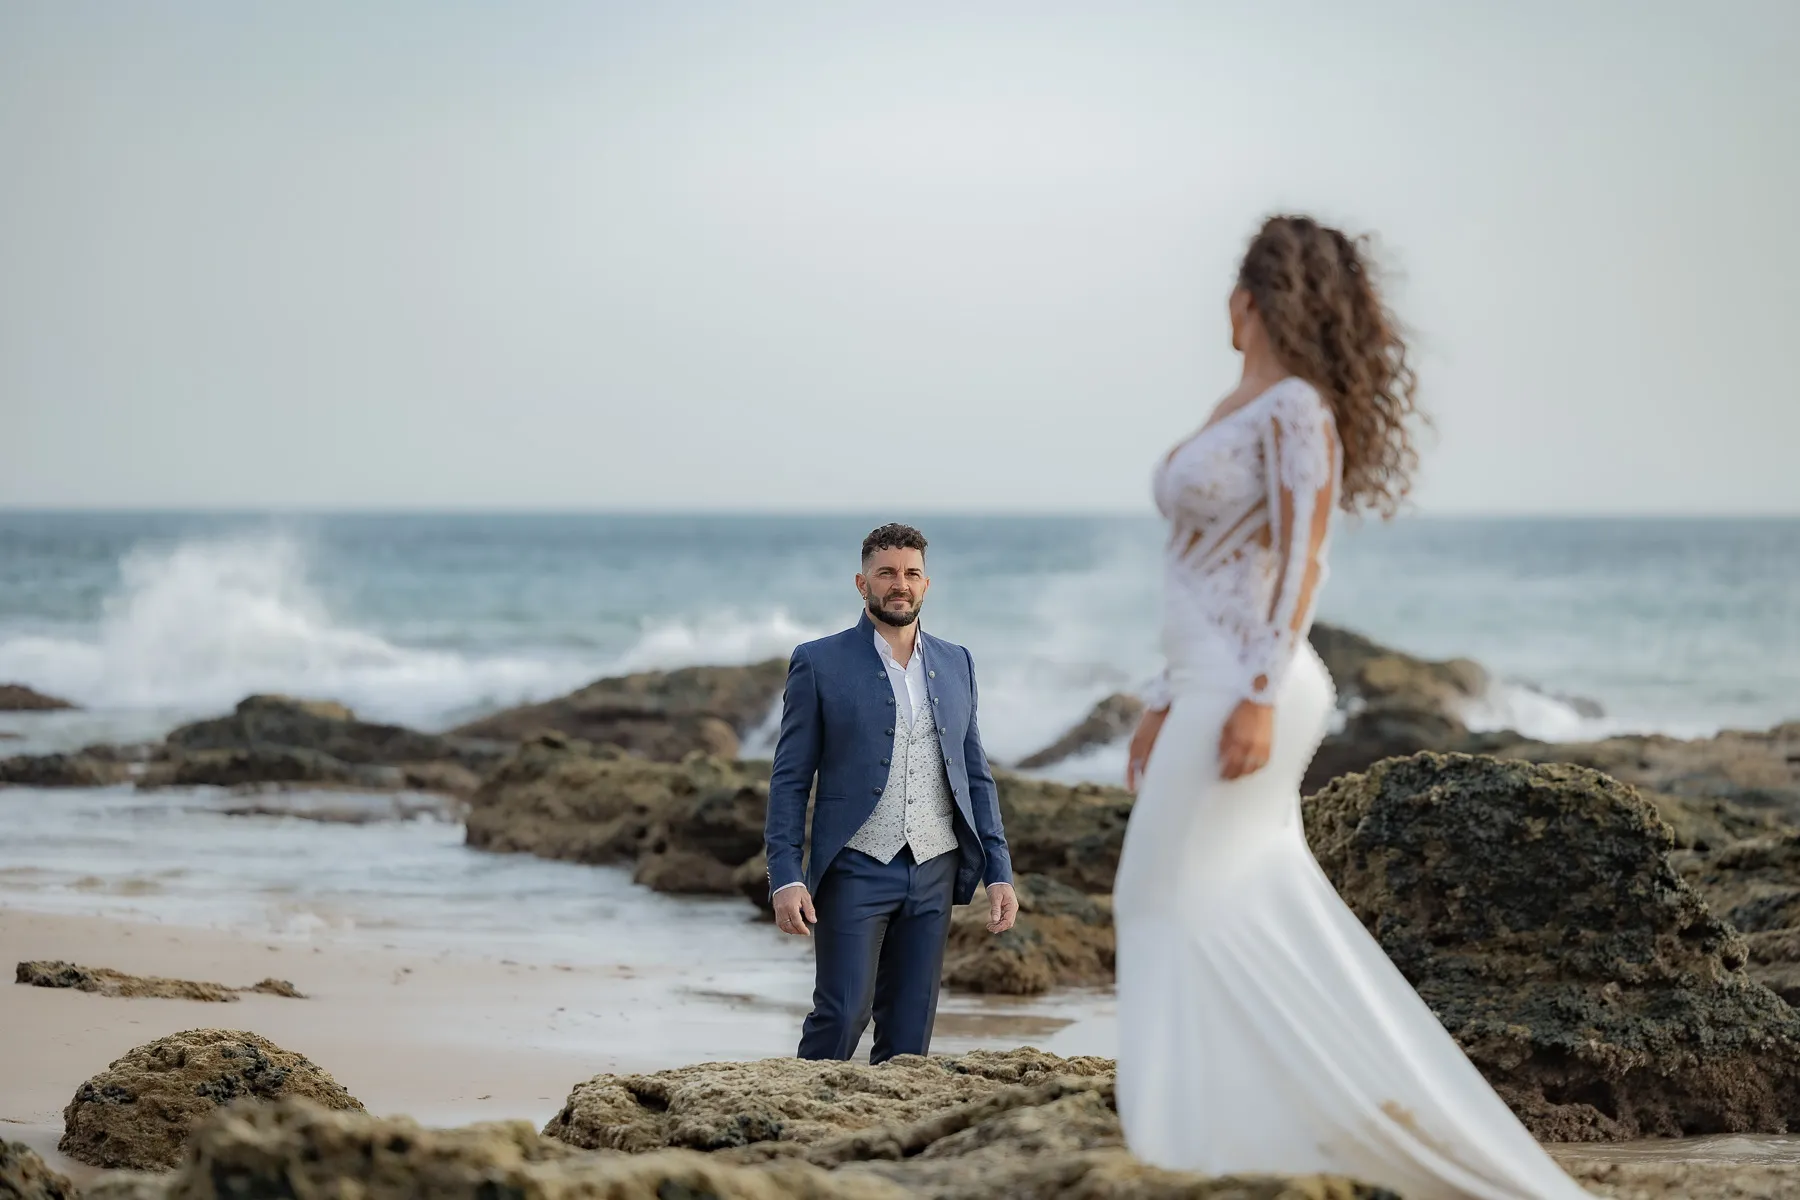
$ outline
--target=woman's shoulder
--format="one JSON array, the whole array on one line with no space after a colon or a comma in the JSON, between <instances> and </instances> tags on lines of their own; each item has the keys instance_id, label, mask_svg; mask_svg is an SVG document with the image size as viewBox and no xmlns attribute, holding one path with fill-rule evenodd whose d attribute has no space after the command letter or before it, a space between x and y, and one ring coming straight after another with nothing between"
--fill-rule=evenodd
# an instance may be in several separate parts
<instances>
[{"instance_id":1,"label":"woman's shoulder","mask_svg":"<svg viewBox=\"0 0 1800 1200\"><path fill-rule=\"evenodd\" d=\"M1314 384L1298 376L1289 376L1268 390L1262 402L1265 416L1285 429L1304 427L1326 429L1335 429L1335 415L1331 406Z\"/></svg>"}]
</instances>

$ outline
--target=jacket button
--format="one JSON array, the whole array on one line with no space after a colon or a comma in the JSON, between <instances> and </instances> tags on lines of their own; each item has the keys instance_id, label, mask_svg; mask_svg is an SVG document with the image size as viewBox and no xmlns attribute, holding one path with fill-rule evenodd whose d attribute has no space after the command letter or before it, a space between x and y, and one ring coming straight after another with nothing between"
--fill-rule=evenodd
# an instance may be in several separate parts
<instances>
[{"instance_id":1,"label":"jacket button","mask_svg":"<svg viewBox=\"0 0 1800 1200\"><path fill-rule=\"evenodd\" d=\"M929 678L935 678L935 672L936 671L932 670L927 672Z\"/></svg>"},{"instance_id":2,"label":"jacket button","mask_svg":"<svg viewBox=\"0 0 1800 1200\"><path fill-rule=\"evenodd\" d=\"M890 765L890 760L887 758L882 758L879 765L886 767Z\"/></svg>"},{"instance_id":3,"label":"jacket button","mask_svg":"<svg viewBox=\"0 0 1800 1200\"><path fill-rule=\"evenodd\" d=\"M877 786L872 789L874 795L881 795L883 791L883 787Z\"/></svg>"},{"instance_id":4,"label":"jacket button","mask_svg":"<svg viewBox=\"0 0 1800 1200\"><path fill-rule=\"evenodd\" d=\"M884 735L888 736L892 736L894 732L893 727L888 728L884 729Z\"/></svg>"},{"instance_id":5,"label":"jacket button","mask_svg":"<svg viewBox=\"0 0 1800 1200\"><path fill-rule=\"evenodd\" d=\"M895 701L894 697L890 695L886 700L887 706L895 706Z\"/></svg>"}]
</instances>

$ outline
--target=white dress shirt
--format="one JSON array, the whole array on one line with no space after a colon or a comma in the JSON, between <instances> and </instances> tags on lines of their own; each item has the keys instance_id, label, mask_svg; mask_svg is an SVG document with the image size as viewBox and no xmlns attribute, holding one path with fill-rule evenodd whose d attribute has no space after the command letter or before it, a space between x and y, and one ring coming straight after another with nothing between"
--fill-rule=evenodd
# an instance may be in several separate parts
<instances>
[{"instance_id":1,"label":"white dress shirt","mask_svg":"<svg viewBox=\"0 0 1800 1200\"><path fill-rule=\"evenodd\" d=\"M921 712L930 707L922 641L916 640L911 656L904 667L898 663L887 640L876 630L873 634L875 646L886 668L897 706L907 718L909 724L916 722Z\"/></svg>"}]
</instances>

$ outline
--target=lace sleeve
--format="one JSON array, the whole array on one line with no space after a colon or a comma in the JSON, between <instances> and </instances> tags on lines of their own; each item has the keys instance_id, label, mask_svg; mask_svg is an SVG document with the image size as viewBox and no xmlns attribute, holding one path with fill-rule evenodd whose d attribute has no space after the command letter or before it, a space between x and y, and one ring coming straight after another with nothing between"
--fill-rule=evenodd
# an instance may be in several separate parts
<instances>
[{"instance_id":1,"label":"lace sleeve","mask_svg":"<svg viewBox=\"0 0 1800 1200\"><path fill-rule=\"evenodd\" d=\"M1295 380L1274 397L1264 437L1265 465L1274 583L1265 636L1254 640L1250 700L1271 704L1297 648L1311 625L1315 595L1325 573L1324 550L1339 484L1339 460L1336 433L1330 412L1312 388Z\"/></svg>"}]
</instances>

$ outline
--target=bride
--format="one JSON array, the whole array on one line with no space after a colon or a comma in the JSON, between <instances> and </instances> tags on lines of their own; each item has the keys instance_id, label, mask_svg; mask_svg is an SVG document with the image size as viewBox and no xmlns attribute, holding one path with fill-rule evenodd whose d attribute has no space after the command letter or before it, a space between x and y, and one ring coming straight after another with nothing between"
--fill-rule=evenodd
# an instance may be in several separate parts
<instances>
[{"instance_id":1,"label":"bride","mask_svg":"<svg viewBox=\"0 0 1800 1200\"><path fill-rule=\"evenodd\" d=\"M1130 1148L1150 1164L1215 1174L1332 1172L1388 1187L1411 1200L1553 1200L1583 1196L1491 1089L1322 874L1303 837L1298 788L1335 703L1331 680L1307 639L1336 509L1394 511L1415 460L1406 425L1413 412L1414 375L1357 242L1306 217L1275 217L1252 239L1229 304L1234 348L1243 353L1243 380L1196 433L1165 456L1154 474L1154 497L1169 526L1164 575L1164 670L1131 743L1128 783L1138 791L1116 880L1119 1109Z\"/></svg>"}]
</instances>

